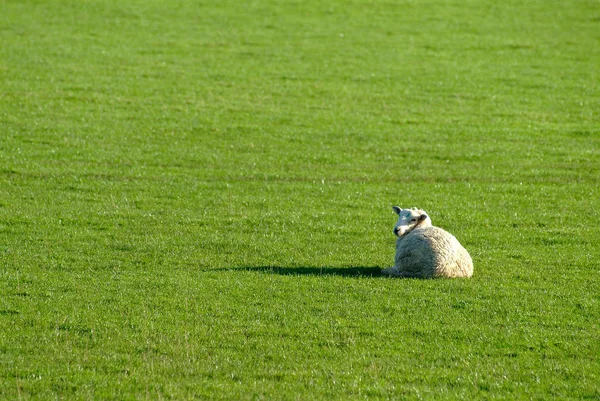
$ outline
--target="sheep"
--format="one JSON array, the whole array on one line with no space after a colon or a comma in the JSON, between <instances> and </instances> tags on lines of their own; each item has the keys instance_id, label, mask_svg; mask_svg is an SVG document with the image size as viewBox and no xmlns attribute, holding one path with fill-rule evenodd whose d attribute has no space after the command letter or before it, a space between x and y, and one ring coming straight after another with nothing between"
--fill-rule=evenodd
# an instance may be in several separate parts
<instances>
[{"instance_id":1,"label":"sheep","mask_svg":"<svg viewBox=\"0 0 600 401\"><path fill-rule=\"evenodd\" d=\"M452 278L463 277L470 278L473 273L473 263L469 254L453 235L440 228L433 226L428 214L419 208L403 209L394 205L393 210L400 216L394 228L394 234L398 237L396 243L395 266L381 270L383 275L402 277L433 278L439 277Z\"/></svg>"}]
</instances>

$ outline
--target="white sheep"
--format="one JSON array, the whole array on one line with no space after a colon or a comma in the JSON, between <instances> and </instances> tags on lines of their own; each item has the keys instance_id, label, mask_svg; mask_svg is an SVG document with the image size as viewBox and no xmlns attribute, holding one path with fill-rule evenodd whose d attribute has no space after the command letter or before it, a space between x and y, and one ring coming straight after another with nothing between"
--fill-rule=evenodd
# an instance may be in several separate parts
<instances>
[{"instance_id":1,"label":"white sheep","mask_svg":"<svg viewBox=\"0 0 600 401\"><path fill-rule=\"evenodd\" d=\"M393 210L400 216L394 228L394 232L398 237L396 243L395 266L381 270L384 275L403 277L433 278L438 277L454 278L461 277L471 277L473 273L473 263L469 254L453 235L440 228L433 226L427 213L422 210L414 208L410 209L403 209L394 205Z\"/></svg>"}]
</instances>

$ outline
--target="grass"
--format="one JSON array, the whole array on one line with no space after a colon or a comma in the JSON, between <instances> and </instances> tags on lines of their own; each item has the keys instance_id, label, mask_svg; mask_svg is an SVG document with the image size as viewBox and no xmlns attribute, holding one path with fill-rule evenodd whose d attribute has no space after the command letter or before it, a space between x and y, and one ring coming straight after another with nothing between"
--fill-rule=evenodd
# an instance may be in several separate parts
<instances>
[{"instance_id":1,"label":"grass","mask_svg":"<svg viewBox=\"0 0 600 401\"><path fill-rule=\"evenodd\" d=\"M600 399L599 326L600 178L600 8L597 1L408 1L256 2L128 1L4 1L0 20L0 399ZM454 233L475 259L475 276L470 280L392 280L376 274L393 261L392 204L425 208L436 224Z\"/></svg>"}]
</instances>

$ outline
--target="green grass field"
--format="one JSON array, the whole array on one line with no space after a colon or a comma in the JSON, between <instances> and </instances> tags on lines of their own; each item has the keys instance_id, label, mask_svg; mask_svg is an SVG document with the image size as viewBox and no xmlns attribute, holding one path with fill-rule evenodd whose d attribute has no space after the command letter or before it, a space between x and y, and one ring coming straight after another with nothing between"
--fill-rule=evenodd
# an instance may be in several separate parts
<instances>
[{"instance_id":1,"label":"green grass field","mask_svg":"<svg viewBox=\"0 0 600 401\"><path fill-rule=\"evenodd\" d=\"M111 399L303 400L320 399L589 399L600 400L600 3L596 0L510 0L298 1L86 0L0 0L0 400ZM472 254L476 272L471 280L400 280L379 276L379 270L394 263L393 204L426 209L435 224L453 233Z\"/></svg>"}]
</instances>

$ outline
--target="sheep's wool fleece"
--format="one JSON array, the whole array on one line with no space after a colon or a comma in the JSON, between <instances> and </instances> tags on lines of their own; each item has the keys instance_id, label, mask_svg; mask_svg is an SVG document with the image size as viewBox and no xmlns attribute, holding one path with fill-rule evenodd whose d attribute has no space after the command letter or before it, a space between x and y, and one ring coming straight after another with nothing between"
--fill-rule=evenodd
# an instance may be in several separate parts
<instances>
[{"instance_id":1,"label":"sheep's wool fleece","mask_svg":"<svg viewBox=\"0 0 600 401\"><path fill-rule=\"evenodd\" d=\"M407 277L445 277L449 278L464 277L471 277L473 273L473 264L470 255L454 236L442 229L434 226L418 227L409 233L397 239L396 246L395 266L401 275Z\"/></svg>"}]
</instances>

